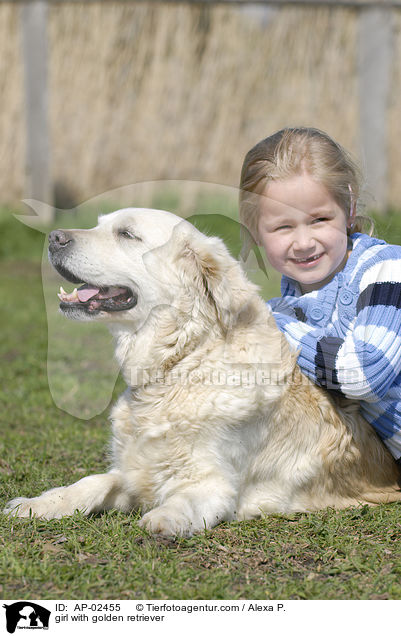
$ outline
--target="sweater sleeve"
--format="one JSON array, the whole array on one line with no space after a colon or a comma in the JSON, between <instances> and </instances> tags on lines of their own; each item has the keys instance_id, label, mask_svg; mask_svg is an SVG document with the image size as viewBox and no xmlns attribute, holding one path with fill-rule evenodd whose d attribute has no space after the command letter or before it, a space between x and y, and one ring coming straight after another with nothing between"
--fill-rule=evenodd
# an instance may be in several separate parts
<instances>
[{"instance_id":1,"label":"sweater sleeve","mask_svg":"<svg viewBox=\"0 0 401 636\"><path fill-rule=\"evenodd\" d=\"M355 318L348 327L342 337L328 335L327 330L309 325L273 309L273 315L280 330L284 332L288 340L299 352L298 365L315 383L328 389L337 391L349 398L375 402L383 397L401 372L401 260L376 263L365 272L361 279L355 310Z\"/></svg>"}]
</instances>

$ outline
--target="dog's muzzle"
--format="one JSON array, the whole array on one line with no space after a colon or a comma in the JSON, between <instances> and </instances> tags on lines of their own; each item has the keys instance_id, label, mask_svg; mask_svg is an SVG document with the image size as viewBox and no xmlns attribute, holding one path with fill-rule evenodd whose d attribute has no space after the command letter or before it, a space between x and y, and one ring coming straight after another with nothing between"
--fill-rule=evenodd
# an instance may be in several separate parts
<instances>
[{"instance_id":1,"label":"dog's muzzle","mask_svg":"<svg viewBox=\"0 0 401 636\"><path fill-rule=\"evenodd\" d=\"M71 232L64 230L54 230L49 235L49 260L61 276L70 282L81 285L80 289L76 289L71 293L66 293L61 286L59 295L60 303L60 309L65 312L83 312L90 315L94 315L100 312L118 312L132 309L137 303L138 298L136 293L128 287L117 285L104 285L94 284L71 271L69 266L66 266L66 257L68 257L67 263L73 261L71 252L75 244L75 240Z\"/></svg>"}]
</instances>

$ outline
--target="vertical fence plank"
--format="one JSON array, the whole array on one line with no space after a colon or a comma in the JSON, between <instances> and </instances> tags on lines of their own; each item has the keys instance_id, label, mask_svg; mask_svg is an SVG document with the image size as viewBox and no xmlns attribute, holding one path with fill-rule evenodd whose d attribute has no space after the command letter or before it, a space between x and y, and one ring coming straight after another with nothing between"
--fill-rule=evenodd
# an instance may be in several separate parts
<instances>
[{"instance_id":1,"label":"vertical fence plank","mask_svg":"<svg viewBox=\"0 0 401 636\"><path fill-rule=\"evenodd\" d=\"M362 8L359 13L358 38L358 61L360 116L360 143L364 160L368 183L368 190L373 196L372 206L383 212L388 202L388 169L387 118L391 85L393 38L392 13L391 9L381 8Z\"/></svg>"},{"instance_id":2,"label":"vertical fence plank","mask_svg":"<svg viewBox=\"0 0 401 636\"><path fill-rule=\"evenodd\" d=\"M48 3L44 0L32 0L22 5L21 10L22 37L24 72L25 108L26 134L26 184L25 189L27 198L35 199L52 205L52 184L50 170L50 143L48 107L47 58L48 51L47 42L47 27ZM45 206L47 211L47 218L41 218L45 222L50 222L52 218L52 208Z\"/></svg>"}]
</instances>

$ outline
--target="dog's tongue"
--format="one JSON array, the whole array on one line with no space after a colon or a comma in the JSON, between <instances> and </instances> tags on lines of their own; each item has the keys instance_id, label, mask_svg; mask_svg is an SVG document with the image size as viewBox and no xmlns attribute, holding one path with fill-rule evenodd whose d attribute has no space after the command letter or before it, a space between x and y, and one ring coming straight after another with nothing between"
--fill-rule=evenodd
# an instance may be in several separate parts
<instances>
[{"instance_id":1,"label":"dog's tongue","mask_svg":"<svg viewBox=\"0 0 401 636\"><path fill-rule=\"evenodd\" d=\"M77 294L79 302L86 302L95 296L98 296L98 299L108 299L117 296L121 295L124 290L122 288L114 286L103 288L95 287L88 284L85 284L77 290Z\"/></svg>"},{"instance_id":2,"label":"dog's tongue","mask_svg":"<svg viewBox=\"0 0 401 636\"><path fill-rule=\"evenodd\" d=\"M87 301L94 296L98 294L100 290L96 287L84 286L77 290L77 292L78 298L80 302L85 302Z\"/></svg>"}]
</instances>

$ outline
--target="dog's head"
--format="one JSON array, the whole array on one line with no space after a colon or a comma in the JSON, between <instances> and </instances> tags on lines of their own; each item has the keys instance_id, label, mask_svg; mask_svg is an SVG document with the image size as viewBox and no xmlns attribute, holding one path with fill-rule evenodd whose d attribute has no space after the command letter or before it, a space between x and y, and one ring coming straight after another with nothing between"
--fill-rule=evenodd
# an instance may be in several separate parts
<instances>
[{"instance_id":1,"label":"dog's head","mask_svg":"<svg viewBox=\"0 0 401 636\"><path fill-rule=\"evenodd\" d=\"M194 317L202 313L202 324L206 325L217 321L224 330L232 327L256 289L246 278L239 265L230 255L223 242L219 238L205 236L186 221L168 212L157 210L128 208L100 217L97 227L87 230L56 230L49 234L49 258L56 270L67 280L78 287L71 293L60 290L60 309L68 317L81 320L98 320L121 323L131 322L137 330L156 307L167 306Z\"/></svg>"}]
</instances>

